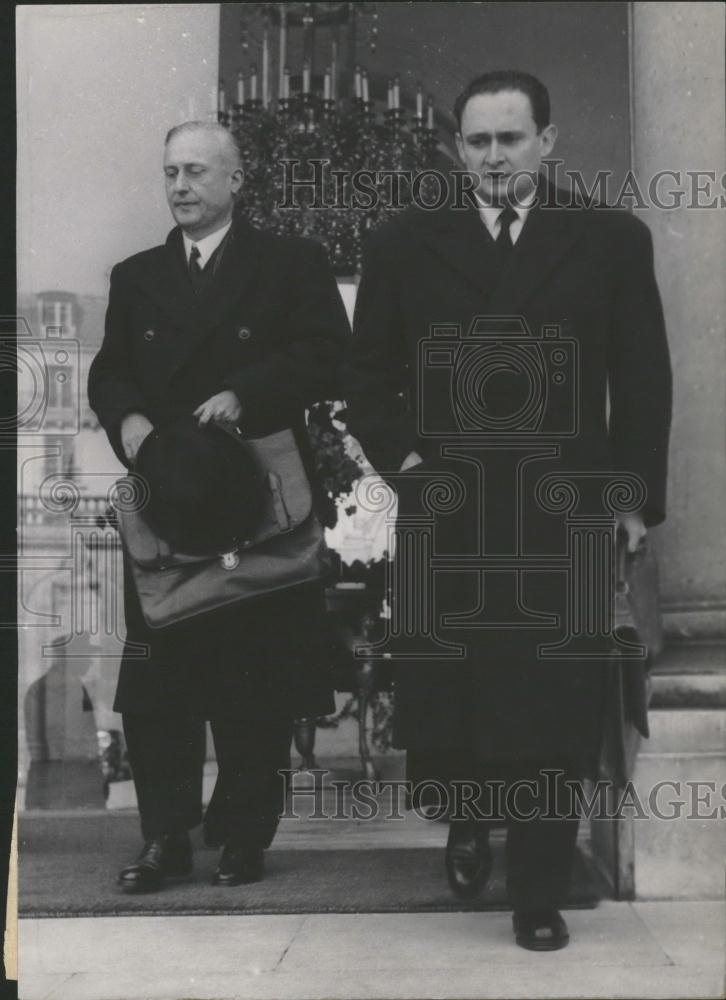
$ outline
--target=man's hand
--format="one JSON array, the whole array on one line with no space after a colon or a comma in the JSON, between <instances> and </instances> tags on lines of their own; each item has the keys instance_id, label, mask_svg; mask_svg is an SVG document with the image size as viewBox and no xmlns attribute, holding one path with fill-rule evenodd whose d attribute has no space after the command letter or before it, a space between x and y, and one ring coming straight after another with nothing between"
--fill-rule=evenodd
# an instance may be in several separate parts
<instances>
[{"instance_id":1,"label":"man's hand","mask_svg":"<svg viewBox=\"0 0 726 1000\"><path fill-rule=\"evenodd\" d=\"M411 451L404 460L399 471L403 472L423 462L422 457L415 451Z\"/></svg>"},{"instance_id":2,"label":"man's hand","mask_svg":"<svg viewBox=\"0 0 726 1000\"><path fill-rule=\"evenodd\" d=\"M197 408L193 415L199 418L199 426L204 426L211 420L221 423L237 424L242 412L239 400L234 391L226 390L213 396Z\"/></svg>"},{"instance_id":3,"label":"man's hand","mask_svg":"<svg viewBox=\"0 0 726 1000\"><path fill-rule=\"evenodd\" d=\"M617 514L617 524L626 532L628 540L627 549L628 553L635 553L647 535L647 531L642 516L638 513L628 513L626 514Z\"/></svg>"},{"instance_id":4,"label":"man's hand","mask_svg":"<svg viewBox=\"0 0 726 1000\"><path fill-rule=\"evenodd\" d=\"M134 462L138 451L143 441L154 428L152 424L142 413L129 413L123 420L121 426L121 441L123 449L130 463Z\"/></svg>"}]
</instances>

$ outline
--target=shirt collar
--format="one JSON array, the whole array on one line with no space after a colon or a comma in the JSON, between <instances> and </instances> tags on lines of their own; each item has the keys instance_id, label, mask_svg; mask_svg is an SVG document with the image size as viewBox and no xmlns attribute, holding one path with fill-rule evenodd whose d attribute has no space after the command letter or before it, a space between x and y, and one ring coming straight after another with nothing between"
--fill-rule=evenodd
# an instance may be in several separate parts
<instances>
[{"instance_id":1,"label":"shirt collar","mask_svg":"<svg viewBox=\"0 0 726 1000\"><path fill-rule=\"evenodd\" d=\"M479 194L475 192L475 196L477 201L480 215L491 231L495 226L503 207L491 205L483 201ZM519 220L523 224L536 199L536 190L518 203L511 206L517 215Z\"/></svg>"},{"instance_id":2,"label":"shirt collar","mask_svg":"<svg viewBox=\"0 0 726 1000\"><path fill-rule=\"evenodd\" d=\"M231 220L226 225L203 238L199 240L194 240L185 233L183 233L186 261L189 262L191 250L192 246L197 245L200 255L198 263L202 270L210 258L227 234L232 224Z\"/></svg>"}]
</instances>

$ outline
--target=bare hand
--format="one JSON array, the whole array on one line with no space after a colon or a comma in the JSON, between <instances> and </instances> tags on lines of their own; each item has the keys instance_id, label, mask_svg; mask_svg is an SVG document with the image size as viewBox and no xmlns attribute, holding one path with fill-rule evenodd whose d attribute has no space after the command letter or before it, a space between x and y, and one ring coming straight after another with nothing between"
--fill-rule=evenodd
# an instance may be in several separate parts
<instances>
[{"instance_id":1,"label":"bare hand","mask_svg":"<svg viewBox=\"0 0 726 1000\"><path fill-rule=\"evenodd\" d=\"M404 460L399 471L403 472L423 462L422 457L415 451L411 451Z\"/></svg>"},{"instance_id":2,"label":"bare hand","mask_svg":"<svg viewBox=\"0 0 726 1000\"><path fill-rule=\"evenodd\" d=\"M194 411L194 416L199 418L199 426L204 426L211 420L221 423L237 424L242 414L239 399L233 391L226 390L211 397Z\"/></svg>"},{"instance_id":3,"label":"bare hand","mask_svg":"<svg viewBox=\"0 0 726 1000\"><path fill-rule=\"evenodd\" d=\"M123 420L121 426L121 441L124 452L130 464L134 462L139 449L143 441L153 429L153 424L141 413L129 413Z\"/></svg>"},{"instance_id":4,"label":"bare hand","mask_svg":"<svg viewBox=\"0 0 726 1000\"><path fill-rule=\"evenodd\" d=\"M641 545L647 535L647 531L642 516L638 513L617 514L617 524L626 532L628 541L627 550L630 553L635 553Z\"/></svg>"}]
</instances>

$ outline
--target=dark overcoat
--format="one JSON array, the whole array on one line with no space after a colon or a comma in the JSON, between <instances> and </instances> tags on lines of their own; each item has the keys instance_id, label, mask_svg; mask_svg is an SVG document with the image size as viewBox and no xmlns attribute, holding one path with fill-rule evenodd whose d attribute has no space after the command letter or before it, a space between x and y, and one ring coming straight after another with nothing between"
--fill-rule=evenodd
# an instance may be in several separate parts
<instances>
[{"instance_id":1,"label":"dark overcoat","mask_svg":"<svg viewBox=\"0 0 726 1000\"><path fill-rule=\"evenodd\" d=\"M232 226L208 296L197 300L190 283L180 228L173 229L165 244L136 255L115 266L112 272L104 342L90 369L88 397L119 459L127 465L119 434L124 416L132 412L144 413L154 425L194 411L203 401L225 389L233 389L242 404L241 428L246 436L259 437L291 426L312 479L313 469L305 425L305 408L317 401L340 397L339 369L349 337L347 317L322 247L312 241L278 237L256 230L241 219ZM171 714L189 709L205 717L273 709L295 717L323 714L333 710L321 588L307 586L211 613L164 630L151 630L145 625L128 571L124 588L127 637L115 703L117 712Z\"/></svg>"},{"instance_id":2,"label":"dark overcoat","mask_svg":"<svg viewBox=\"0 0 726 1000\"><path fill-rule=\"evenodd\" d=\"M610 664L597 656L602 644L585 651L592 659L541 654L542 646L563 639L573 599L572 576L557 559L570 553L567 491L541 492L547 476L566 474L580 498L569 514L605 516L602 486L624 472L641 477L645 522L651 526L663 520L671 396L670 364L648 228L628 213L594 208L563 208L573 199L543 185L503 270L493 242L475 208L410 209L369 237L356 307L352 357L347 384L349 426L373 464L398 490L398 533L406 518L434 518L433 555L503 557L501 572L448 568L433 574L433 618L439 637L464 649L464 658L441 658L428 638L415 635L391 648L412 658L395 662L395 742L411 750L466 750L484 758L593 759L601 730ZM474 347L450 348L475 335L472 320L489 316L484 325L486 350L477 359ZM399 604L414 581L430 578L415 560L397 584ZM396 474L406 454L417 450L425 462L409 472ZM484 428L487 446L472 458L472 429ZM540 566L513 572L520 556L541 557ZM443 476L444 490L421 490ZM418 581L413 601L429 600Z\"/></svg>"}]
</instances>

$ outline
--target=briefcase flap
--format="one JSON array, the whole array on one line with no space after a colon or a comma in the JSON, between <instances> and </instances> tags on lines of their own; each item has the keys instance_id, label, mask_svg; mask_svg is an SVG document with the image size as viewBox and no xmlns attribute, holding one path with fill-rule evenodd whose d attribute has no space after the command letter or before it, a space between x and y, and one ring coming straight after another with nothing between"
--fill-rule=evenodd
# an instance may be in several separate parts
<instances>
[{"instance_id":1,"label":"briefcase flap","mask_svg":"<svg viewBox=\"0 0 726 1000\"><path fill-rule=\"evenodd\" d=\"M295 530L311 516L313 506L312 491L293 433L289 428L263 438L246 440L238 436L239 444L253 454L259 468L261 480L267 488L263 511L258 528L250 538L239 539L237 548L240 552L253 549L272 538ZM118 510L119 529L129 557L141 567L161 569L204 562L217 559L222 554L217 552L197 555L173 551L167 543L158 537L147 523L140 510Z\"/></svg>"}]
</instances>

